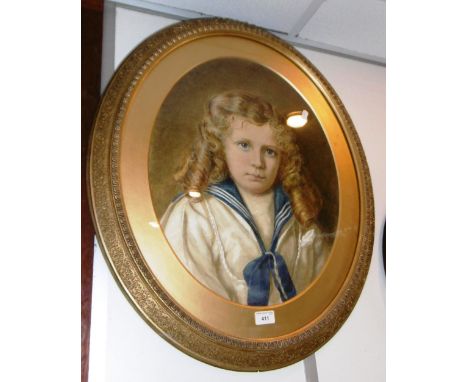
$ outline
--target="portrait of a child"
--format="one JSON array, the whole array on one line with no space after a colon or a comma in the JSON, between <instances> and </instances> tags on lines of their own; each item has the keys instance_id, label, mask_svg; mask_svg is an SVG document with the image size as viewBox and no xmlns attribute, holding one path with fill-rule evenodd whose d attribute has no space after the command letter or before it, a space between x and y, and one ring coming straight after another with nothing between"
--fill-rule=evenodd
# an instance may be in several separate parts
<instances>
[{"instance_id":1,"label":"portrait of a child","mask_svg":"<svg viewBox=\"0 0 468 382\"><path fill-rule=\"evenodd\" d=\"M309 286L319 273L327 259L330 245L316 220L322 204L321 198L304 172L302 156L293 133L272 105L255 94L235 90L219 93L208 101L193 148L174 177L183 190L168 207L160 222L166 237L178 258L195 278L207 287L224 298L244 305L263 306L282 303L292 298Z\"/></svg>"}]
</instances>

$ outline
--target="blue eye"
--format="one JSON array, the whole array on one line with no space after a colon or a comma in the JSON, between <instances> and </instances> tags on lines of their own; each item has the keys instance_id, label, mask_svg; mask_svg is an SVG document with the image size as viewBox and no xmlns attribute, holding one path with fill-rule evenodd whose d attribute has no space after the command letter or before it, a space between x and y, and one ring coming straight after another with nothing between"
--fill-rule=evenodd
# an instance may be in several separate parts
<instances>
[{"instance_id":1,"label":"blue eye","mask_svg":"<svg viewBox=\"0 0 468 382\"><path fill-rule=\"evenodd\" d=\"M275 150L268 148L265 151L266 155L270 157L276 157L277 153Z\"/></svg>"},{"instance_id":2,"label":"blue eye","mask_svg":"<svg viewBox=\"0 0 468 382\"><path fill-rule=\"evenodd\" d=\"M242 150L245 151L246 151L250 148L250 144L248 142L240 141L242 142L237 142L238 147Z\"/></svg>"}]
</instances>

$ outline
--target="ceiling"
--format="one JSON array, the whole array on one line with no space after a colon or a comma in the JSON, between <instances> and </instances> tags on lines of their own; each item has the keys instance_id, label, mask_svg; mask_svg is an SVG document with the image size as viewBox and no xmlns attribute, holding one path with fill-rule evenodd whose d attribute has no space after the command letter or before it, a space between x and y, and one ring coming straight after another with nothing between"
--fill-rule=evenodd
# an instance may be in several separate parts
<instances>
[{"instance_id":1,"label":"ceiling","mask_svg":"<svg viewBox=\"0 0 468 382\"><path fill-rule=\"evenodd\" d=\"M159 14L177 19L185 19L212 16L225 17L247 22L267 29L296 46L318 50L380 65L385 65L385 25L386 4L385 0L224 0L111 0L112 2L131 8Z\"/></svg>"}]
</instances>

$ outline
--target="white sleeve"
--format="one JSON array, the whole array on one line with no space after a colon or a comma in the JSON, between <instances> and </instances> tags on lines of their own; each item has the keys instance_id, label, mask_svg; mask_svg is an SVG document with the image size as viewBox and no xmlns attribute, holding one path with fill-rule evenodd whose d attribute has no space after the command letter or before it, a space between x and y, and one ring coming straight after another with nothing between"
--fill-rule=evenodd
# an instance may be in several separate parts
<instances>
[{"instance_id":1,"label":"white sleeve","mask_svg":"<svg viewBox=\"0 0 468 382\"><path fill-rule=\"evenodd\" d=\"M226 298L230 298L221 282L218 274L215 260L217 256L214 252L217 250L215 243L215 235L212 229L204 202L195 202L186 197L184 197L169 206L161 220L161 225L168 240L175 253L191 274L200 282L213 291Z\"/></svg>"},{"instance_id":2,"label":"white sleeve","mask_svg":"<svg viewBox=\"0 0 468 382\"><path fill-rule=\"evenodd\" d=\"M301 235L298 244L298 256L295 268L294 283L295 281L296 290L299 292L307 288L310 284L318 275L322 269L328 257L329 251L329 245L323 232L316 226L315 226L310 229Z\"/></svg>"},{"instance_id":3,"label":"white sleeve","mask_svg":"<svg viewBox=\"0 0 468 382\"><path fill-rule=\"evenodd\" d=\"M326 234L317 228L318 230L316 238L314 242L314 254L315 258L314 265L314 274L313 278L315 279L319 274L323 268L324 265L328 258L330 250L330 245L329 241L326 237Z\"/></svg>"}]
</instances>

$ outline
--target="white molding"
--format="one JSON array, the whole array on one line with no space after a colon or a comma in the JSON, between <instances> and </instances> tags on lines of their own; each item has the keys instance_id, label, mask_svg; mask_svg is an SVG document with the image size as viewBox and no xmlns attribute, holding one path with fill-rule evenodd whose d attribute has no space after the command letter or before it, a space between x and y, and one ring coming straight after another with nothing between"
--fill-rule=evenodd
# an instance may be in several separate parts
<instances>
[{"instance_id":1,"label":"white molding","mask_svg":"<svg viewBox=\"0 0 468 382\"><path fill-rule=\"evenodd\" d=\"M386 59L381 57L358 52L350 50L340 47L320 42L293 36L283 33L278 32L270 31L271 33L284 40L288 42L292 45L296 47L306 48L317 51L331 54L347 58L365 62L381 66L386 66Z\"/></svg>"},{"instance_id":2,"label":"white molding","mask_svg":"<svg viewBox=\"0 0 468 382\"><path fill-rule=\"evenodd\" d=\"M316 41L309 40L292 35L295 30L299 28L299 30L303 28L305 17L301 18L289 34L283 33L271 30L269 32L286 41L294 46L305 48L360 61L382 66L386 66L386 59L384 58L363 53ZM202 13L154 3L143 0L106 0L106 3L114 3L122 7L144 12L164 16L176 20L181 20L197 18L212 17L221 17ZM323 2L319 0L306 10L306 15L313 15L318 9Z\"/></svg>"},{"instance_id":3,"label":"white molding","mask_svg":"<svg viewBox=\"0 0 468 382\"><path fill-rule=\"evenodd\" d=\"M312 0L312 2L303 13L302 15L290 31L288 35L297 37L305 26L309 22L325 1L326 0Z\"/></svg>"}]
</instances>

